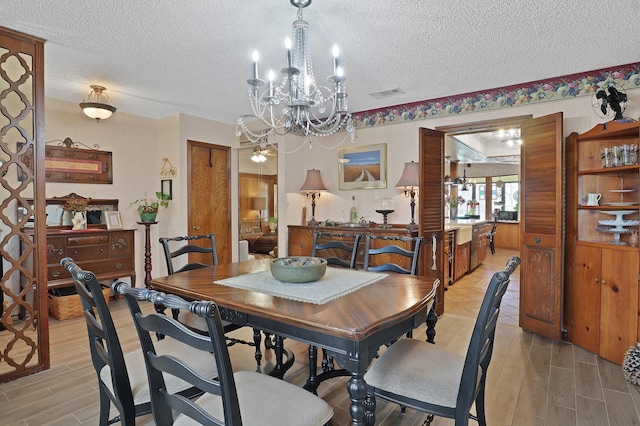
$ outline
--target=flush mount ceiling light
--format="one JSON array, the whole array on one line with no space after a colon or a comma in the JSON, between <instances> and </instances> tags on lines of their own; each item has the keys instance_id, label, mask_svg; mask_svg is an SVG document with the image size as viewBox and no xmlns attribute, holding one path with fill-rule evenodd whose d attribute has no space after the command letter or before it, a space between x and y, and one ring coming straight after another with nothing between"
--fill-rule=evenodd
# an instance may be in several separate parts
<instances>
[{"instance_id":1,"label":"flush mount ceiling light","mask_svg":"<svg viewBox=\"0 0 640 426\"><path fill-rule=\"evenodd\" d=\"M265 162L267 159L262 150L256 149L251 157L250 156L251 161L259 163Z\"/></svg>"},{"instance_id":2,"label":"flush mount ceiling light","mask_svg":"<svg viewBox=\"0 0 640 426\"><path fill-rule=\"evenodd\" d=\"M302 10L310 4L312 0L290 0L291 4L298 9L298 18L293 24L293 41L287 37L285 44L287 61L281 70L282 80L279 84L275 82L275 73L271 69L267 74L267 82L259 78L258 69L259 55L257 51L253 51L253 76L248 80L250 105L253 114L249 117L259 120L268 127L261 131L252 131L244 121L246 115L237 120L236 136L244 135L251 142L260 143L262 148L266 145L267 135L283 135L291 132L300 134L310 141L314 137L330 136L344 127L353 143L355 139L355 126L348 111L344 72L340 65L339 48L333 45L333 75L327 77L330 87L318 85L314 76L307 38L308 23L303 20Z\"/></svg>"},{"instance_id":3,"label":"flush mount ceiling light","mask_svg":"<svg viewBox=\"0 0 640 426\"><path fill-rule=\"evenodd\" d=\"M501 129L493 133L495 137L501 140L502 147L506 149L512 150L519 149L522 144L519 128L514 128L510 129Z\"/></svg>"},{"instance_id":4,"label":"flush mount ceiling light","mask_svg":"<svg viewBox=\"0 0 640 426\"><path fill-rule=\"evenodd\" d=\"M109 118L116 110L117 108L111 105L109 97L104 92L106 88L99 85L90 85L92 90L89 94L87 100L82 102L79 104L85 115L98 121Z\"/></svg>"}]
</instances>

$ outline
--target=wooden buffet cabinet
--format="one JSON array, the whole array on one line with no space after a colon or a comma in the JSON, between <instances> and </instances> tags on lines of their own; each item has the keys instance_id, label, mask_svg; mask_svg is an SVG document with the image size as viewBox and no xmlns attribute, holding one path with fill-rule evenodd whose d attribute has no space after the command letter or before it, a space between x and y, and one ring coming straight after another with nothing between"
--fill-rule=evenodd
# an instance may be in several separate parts
<instances>
[{"instance_id":1,"label":"wooden buffet cabinet","mask_svg":"<svg viewBox=\"0 0 640 426\"><path fill-rule=\"evenodd\" d=\"M59 264L60 260L65 257L71 257L82 269L93 272L99 280L121 278L127 276L131 277L131 286L135 287L134 230L110 230L94 228L82 231L62 230L47 230L47 277L49 289L72 286L73 281L68 271Z\"/></svg>"},{"instance_id":2,"label":"wooden buffet cabinet","mask_svg":"<svg viewBox=\"0 0 640 426\"><path fill-rule=\"evenodd\" d=\"M134 230L112 229L106 229L104 211L118 210L118 199L92 199L88 198L87 211L102 212L94 217L103 223L89 224L85 230L72 230L71 226L57 225L47 226L46 258L47 268L47 289L54 289L73 286L73 281L69 272L59 264L60 260L65 257L71 257L82 269L93 272L99 280L115 279L125 277L131 277L131 286L135 287L135 257ZM62 197L46 199L47 211L55 211L57 215L62 205L71 198L86 198L75 194L71 194ZM34 229L25 228L25 233L32 234Z\"/></svg>"},{"instance_id":3,"label":"wooden buffet cabinet","mask_svg":"<svg viewBox=\"0 0 640 426\"><path fill-rule=\"evenodd\" d=\"M637 237L639 200L639 168L637 160L637 149L639 141L639 123L624 123L610 122L597 126L583 134L572 133L567 140L567 193L564 319L568 340L573 343L616 363L621 364L626 350L640 340L639 294L638 289L639 256L637 238L632 238L633 232ZM588 203L589 194L600 194L599 202ZM605 148L611 153L616 153L618 158L607 158Z\"/></svg>"}]
</instances>

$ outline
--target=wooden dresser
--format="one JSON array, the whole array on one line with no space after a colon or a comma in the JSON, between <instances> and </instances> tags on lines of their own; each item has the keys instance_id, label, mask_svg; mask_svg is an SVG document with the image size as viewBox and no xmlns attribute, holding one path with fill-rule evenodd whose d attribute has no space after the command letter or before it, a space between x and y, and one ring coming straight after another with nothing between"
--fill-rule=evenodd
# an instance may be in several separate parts
<instances>
[{"instance_id":1,"label":"wooden dresser","mask_svg":"<svg viewBox=\"0 0 640 426\"><path fill-rule=\"evenodd\" d=\"M47 240L46 244L47 280L49 289L73 286L73 280L67 270L60 266L59 261L65 257L70 257L84 270L93 272L99 280L115 279L130 276L131 280L131 287L135 286L134 230L112 229L107 229L105 217L105 212L118 210L118 199L95 199L83 197L74 193L65 196L46 199L47 219ZM72 230L68 223L63 223L63 219L60 215L63 206L69 199L82 198L87 200L87 216L91 212L95 222L89 221L88 228L83 230ZM34 229L24 228L25 234L33 235ZM25 212L18 208L18 217ZM33 204L33 199L27 201Z\"/></svg>"},{"instance_id":2,"label":"wooden dresser","mask_svg":"<svg viewBox=\"0 0 640 426\"><path fill-rule=\"evenodd\" d=\"M47 269L48 289L72 286L73 282L70 273L59 264L60 260L65 257L71 257L83 269L93 272L99 280L113 279L131 276L131 286L135 287L134 234L134 230L111 230L93 228L86 230L79 231L67 230L51 230L47 232Z\"/></svg>"}]
</instances>

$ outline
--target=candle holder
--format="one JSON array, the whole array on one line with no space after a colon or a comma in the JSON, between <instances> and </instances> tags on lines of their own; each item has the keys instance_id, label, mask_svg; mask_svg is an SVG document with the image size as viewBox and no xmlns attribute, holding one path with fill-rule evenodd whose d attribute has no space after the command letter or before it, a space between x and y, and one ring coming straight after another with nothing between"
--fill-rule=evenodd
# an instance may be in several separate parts
<instances>
[{"instance_id":1,"label":"candle holder","mask_svg":"<svg viewBox=\"0 0 640 426\"><path fill-rule=\"evenodd\" d=\"M390 229L392 226L388 224L387 216L395 211L395 208L393 200L389 198L384 198L379 201L378 209L374 210L378 213L383 215L383 224L377 228L384 229Z\"/></svg>"}]
</instances>

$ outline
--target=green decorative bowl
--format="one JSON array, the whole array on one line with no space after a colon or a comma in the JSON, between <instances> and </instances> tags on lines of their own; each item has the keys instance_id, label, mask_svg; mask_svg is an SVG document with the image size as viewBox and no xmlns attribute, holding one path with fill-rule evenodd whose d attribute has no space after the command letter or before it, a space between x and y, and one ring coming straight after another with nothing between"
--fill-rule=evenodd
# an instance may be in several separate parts
<instances>
[{"instance_id":1,"label":"green decorative bowl","mask_svg":"<svg viewBox=\"0 0 640 426\"><path fill-rule=\"evenodd\" d=\"M304 283L316 281L320 279L325 275L327 264L325 259L314 257L298 256L273 259L271 262L271 274L276 280L289 283Z\"/></svg>"}]
</instances>

